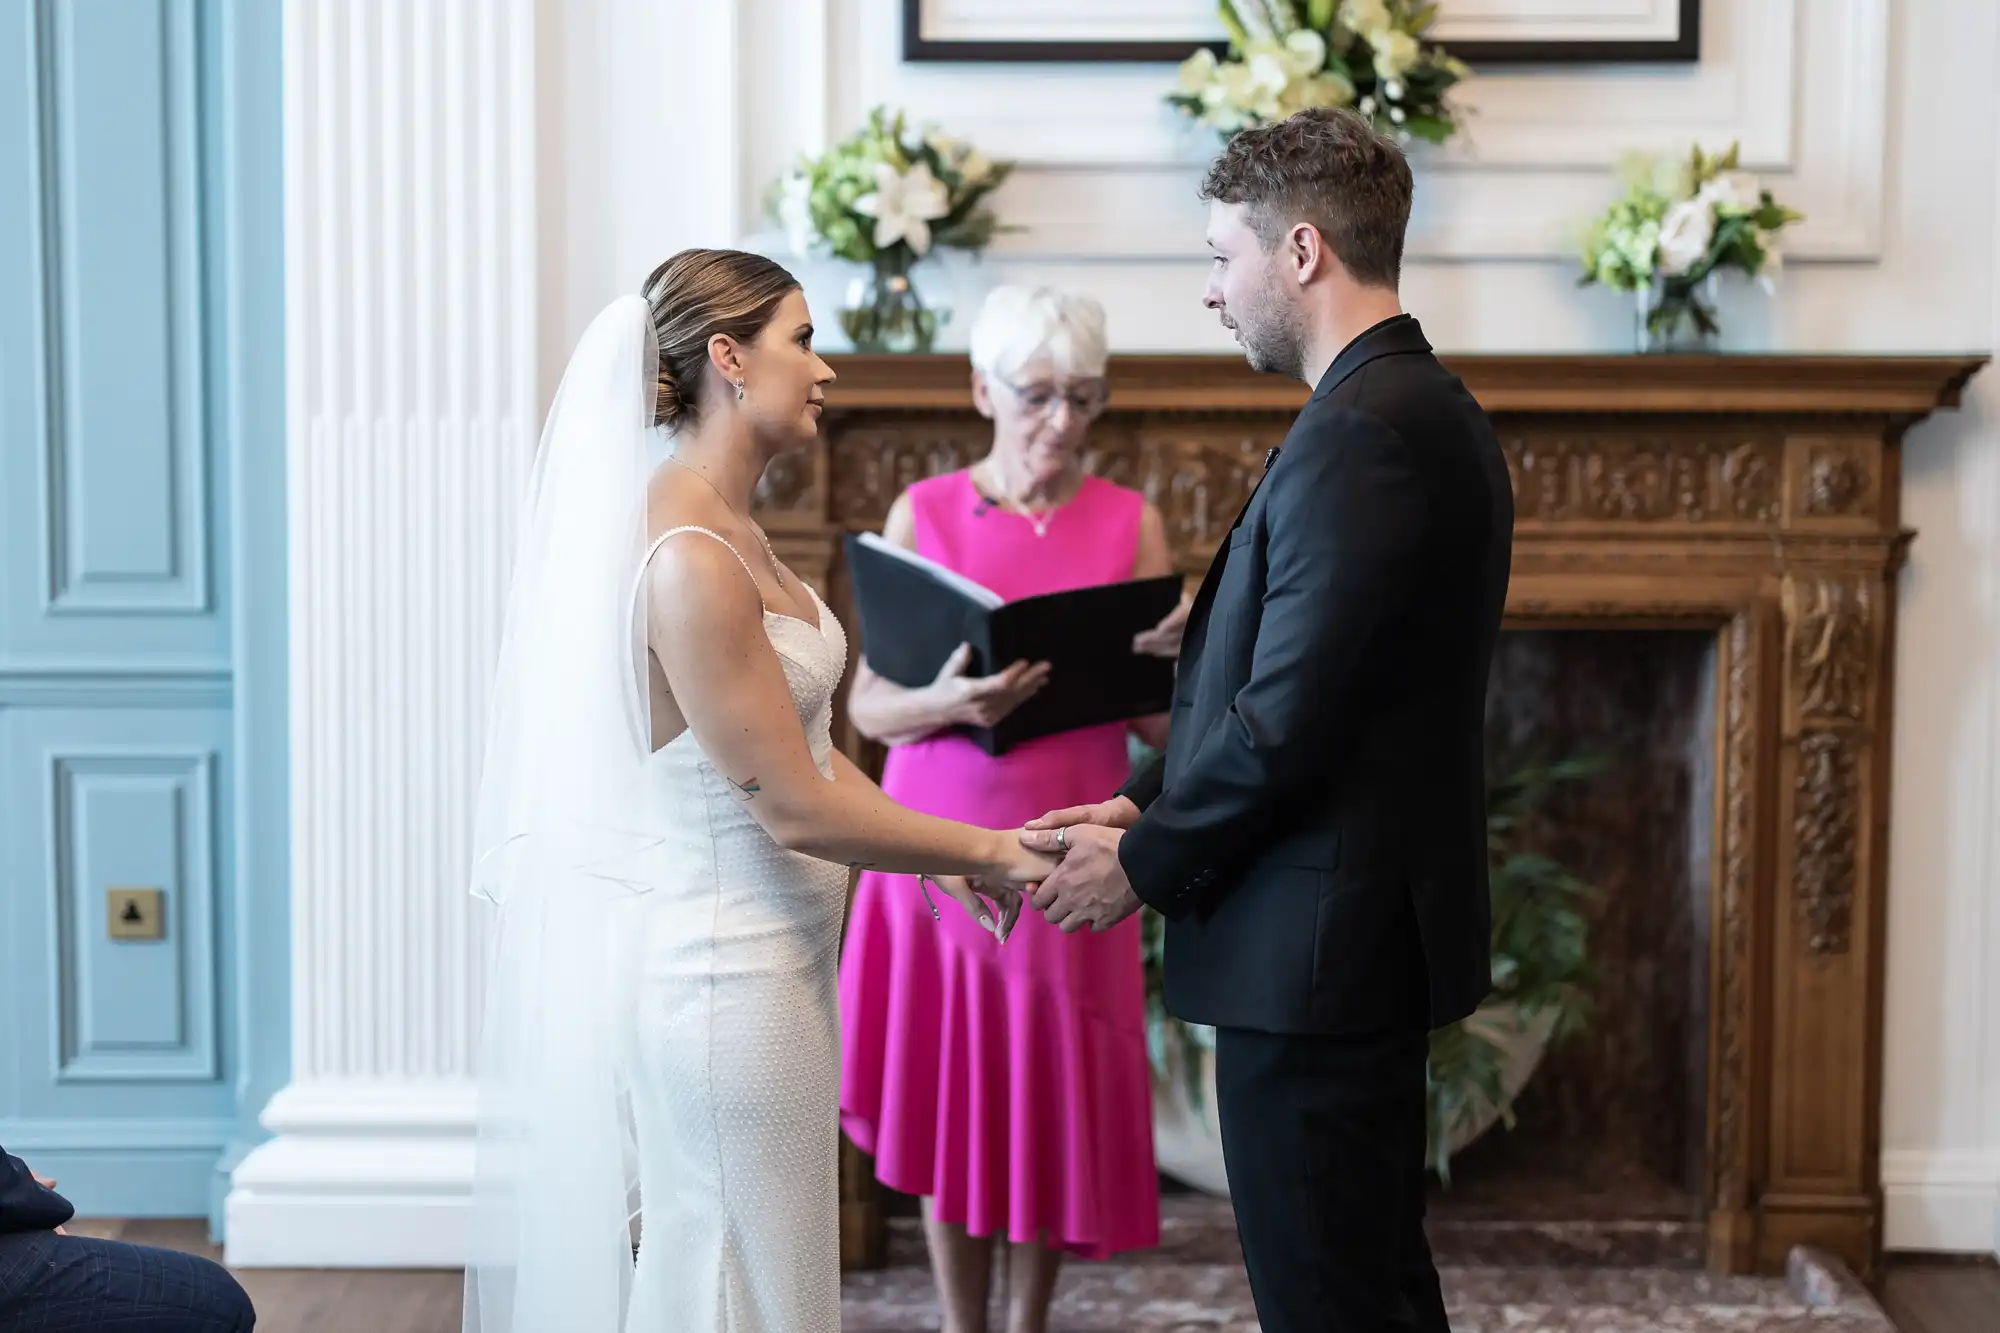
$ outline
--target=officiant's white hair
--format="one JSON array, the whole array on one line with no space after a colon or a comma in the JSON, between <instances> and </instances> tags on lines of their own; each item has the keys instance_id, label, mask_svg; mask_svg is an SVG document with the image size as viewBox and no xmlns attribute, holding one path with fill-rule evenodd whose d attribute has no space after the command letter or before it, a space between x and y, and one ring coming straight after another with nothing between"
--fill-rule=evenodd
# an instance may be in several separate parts
<instances>
[{"instance_id":1,"label":"officiant's white hair","mask_svg":"<svg viewBox=\"0 0 2000 1333\"><path fill-rule=\"evenodd\" d=\"M1068 379L1103 376L1108 356L1104 309L1096 300L1044 286L1002 285L989 292L970 334L970 357L974 367L986 375L1011 383L1024 368L1046 364L1055 375Z\"/></svg>"}]
</instances>

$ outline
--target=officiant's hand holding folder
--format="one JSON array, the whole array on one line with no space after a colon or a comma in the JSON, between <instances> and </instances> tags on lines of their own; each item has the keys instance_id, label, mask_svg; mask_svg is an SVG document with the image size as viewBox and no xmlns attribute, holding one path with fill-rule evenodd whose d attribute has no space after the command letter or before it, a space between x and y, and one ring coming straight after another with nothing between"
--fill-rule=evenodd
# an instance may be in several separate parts
<instances>
[{"instance_id":1,"label":"officiant's hand holding folder","mask_svg":"<svg viewBox=\"0 0 2000 1333\"><path fill-rule=\"evenodd\" d=\"M1154 627L1179 603L1182 579L1174 575L1089 587L1009 601L962 575L871 533L846 537L846 557L860 622L865 660L875 673L899 685L918 689L933 682L949 656L963 643L972 647L971 675L994 674L1017 660L1050 662L1049 683L992 728L967 728L965 733L989 754L999 754L1024 741L1060 732L1166 712L1171 707L1175 662L1134 653L1133 637Z\"/></svg>"}]
</instances>

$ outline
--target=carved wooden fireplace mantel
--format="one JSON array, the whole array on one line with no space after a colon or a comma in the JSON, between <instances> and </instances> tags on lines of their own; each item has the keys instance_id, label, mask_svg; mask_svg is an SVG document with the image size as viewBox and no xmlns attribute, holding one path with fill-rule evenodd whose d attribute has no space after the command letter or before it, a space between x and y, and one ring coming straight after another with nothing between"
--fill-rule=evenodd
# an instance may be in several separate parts
<instances>
[{"instance_id":1,"label":"carved wooden fireplace mantel","mask_svg":"<svg viewBox=\"0 0 2000 1333\"><path fill-rule=\"evenodd\" d=\"M1701 627L1718 635L1705 1186L1711 1268L1733 1271L1777 1268L1793 1244L1815 1241L1866 1269L1879 1251L1881 1207L1878 1177L1886 848L1896 572L1912 534L1899 524L1900 449L1906 428L1957 397L1984 357L1495 357L1447 358L1497 422L1517 496L1517 531L1507 616L1514 627ZM973 411L964 360L953 357L841 357L819 448L774 462L759 488L760 514L781 554L847 613L838 536L877 526L905 484L980 457L990 433ZM1115 357L1110 408L1091 433L1092 469L1144 490L1162 509L1183 570L1198 575L1306 393L1301 385L1249 372L1236 357ZM864 1264L878 1251L880 1221L862 1164L849 1153L843 1188L843 1255Z\"/></svg>"}]
</instances>

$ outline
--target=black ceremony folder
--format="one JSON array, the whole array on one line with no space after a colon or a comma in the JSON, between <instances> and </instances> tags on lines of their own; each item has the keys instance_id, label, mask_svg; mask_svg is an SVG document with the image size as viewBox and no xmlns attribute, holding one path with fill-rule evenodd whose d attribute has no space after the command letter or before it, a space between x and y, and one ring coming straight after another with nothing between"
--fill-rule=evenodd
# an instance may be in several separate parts
<instances>
[{"instance_id":1,"label":"black ceremony folder","mask_svg":"<svg viewBox=\"0 0 2000 1333\"><path fill-rule=\"evenodd\" d=\"M968 675L992 674L1019 660L1050 662L1049 683L994 728L965 730L987 753L996 755L1021 742L1059 732L1167 711L1171 704L1175 663L1132 652L1133 635L1156 625L1178 603L1183 582L1175 575L1094 586L1007 602L972 580L870 533L846 537L846 557L859 616L864 658L876 673L907 688L930 685L959 643L972 645Z\"/></svg>"}]
</instances>

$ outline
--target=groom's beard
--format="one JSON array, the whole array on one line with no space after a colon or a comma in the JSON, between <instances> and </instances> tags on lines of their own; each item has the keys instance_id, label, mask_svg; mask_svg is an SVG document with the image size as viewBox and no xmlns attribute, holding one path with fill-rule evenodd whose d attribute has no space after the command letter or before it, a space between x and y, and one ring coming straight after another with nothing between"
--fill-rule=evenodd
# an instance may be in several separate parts
<instances>
[{"instance_id":1,"label":"groom's beard","mask_svg":"<svg viewBox=\"0 0 2000 1333\"><path fill-rule=\"evenodd\" d=\"M1303 380L1305 373L1305 334L1303 317L1298 310L1277 293L1267 293L1237 322L1248 365L1254 370Z\"/></svg>"}]
</instances>

